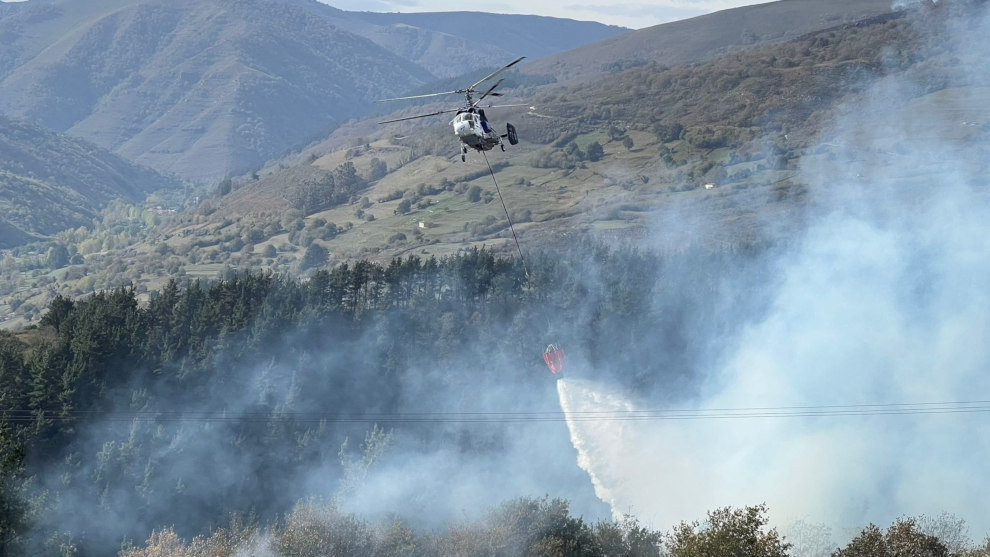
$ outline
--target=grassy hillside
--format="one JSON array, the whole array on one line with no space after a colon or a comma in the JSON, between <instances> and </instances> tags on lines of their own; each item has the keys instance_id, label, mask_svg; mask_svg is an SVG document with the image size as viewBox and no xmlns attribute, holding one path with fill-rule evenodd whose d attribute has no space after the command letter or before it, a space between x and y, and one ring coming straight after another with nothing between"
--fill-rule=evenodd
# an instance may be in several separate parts
<instances>
[{"instance_id":1,"label":"grassy hillside","mask_svg":"<svg viewBox=\"0 0 990 557\"><path fill-rule=\"evenodd\" d=\"M177 181L163 176L147 168L140 167L85 141L54 133L29 124L0 116L0 236L0 248L10 248L23 244L30 239L40 239L64 230L88 225L111 200L121 199L133 202L144 199L149 192L178 185Z\"/></svg>"}]
</instances>

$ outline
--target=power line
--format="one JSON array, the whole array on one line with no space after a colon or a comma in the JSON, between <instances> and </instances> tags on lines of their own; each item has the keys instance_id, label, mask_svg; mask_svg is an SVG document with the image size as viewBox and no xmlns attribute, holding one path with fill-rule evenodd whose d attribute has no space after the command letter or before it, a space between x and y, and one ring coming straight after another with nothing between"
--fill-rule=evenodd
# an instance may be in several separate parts
<instances>
[{"instance_id":1,"label":"power line","mask_svg":"<svg viewBox=\"0 0 990 557\"><path fill-rule=\"evenodd\" d=\"M525 423L548 422L668 421L785 418L799 418L934 415L990 413L990 401L939 402L839 405L683 409L647 410L615 410L566 412L558 411L523 412L453 412L385 413L278 412L166 411L101 412L97 411L35 412L28 410L8 410L0 412L0 421L24 423L40 420L62 421L91 418L114 422L174 422L241 423L279 421L301 423L451 424L478 423Z\"/></svg>"}]
</instances>

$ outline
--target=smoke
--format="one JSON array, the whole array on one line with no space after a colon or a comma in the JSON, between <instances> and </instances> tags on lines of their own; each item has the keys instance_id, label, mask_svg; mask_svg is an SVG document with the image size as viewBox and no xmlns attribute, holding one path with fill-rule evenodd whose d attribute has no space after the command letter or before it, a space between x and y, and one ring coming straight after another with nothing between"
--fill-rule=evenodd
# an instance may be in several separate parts
<instances>
[{"instance_id":1,"label":"smoke","mask_svg":"<svg viewBox=\"0 0 990 557\"><path fill-rule=\"evenodd\" d=\"M122 400L110 419L81 425L70 454L39 471L40 491L50 494L36 529L40 533L64 532L65 540L97 554L121 545L121 540L142 541L154 530L171 525L184 539L226 524L232 515L246 515L264 525L273 523L297 501L312 497L332 500L338 508L368 520L395 518L424 531L441 528L452 520L477 519L498 503L518 497L561 497L570 500L572 512L594 519L607 513L574 463L565 423L557 421L508 424L492 421L472 422L470 417L487 412L529 412L555 409L551 380L526 370L509 371L511 358L498 348L482 354L477 345L469 344L441 359L410 342L396 358L409 367L399 375L377 375L382 346L412 330L402 319L385 317L358 335L342 333L320 322L285 333L280 340L247 363L236 354L243 341L229 338L230 352L221 354L202 393L172 393L143 373L121 393L147 393L157 408L129 422L120 419L144 407L141 400ZM377 428L372 421L333 420L336 411L346 416L381 415L385 423ZM427 414L449 418L449 422L417 423L416 417ZM443 362L435 367L418 367L430 361ZM284 420L270 418L278 412L288 413ZM164 409L161 419L145 419ZM391 416L408 416L408 421L387 419ZM532 360L540 365L538 350ZM525 373L531 381L517 380Z\"/></svg>"},{"instance_id":2,"label":"smoke","mask_svg":"<svg viewBox=\"0 0 990 557\"><path fill-rule=\"evenodd\" d=\"M909 71L877 82L865 96L845 107L818 149L808 149L799 175L809 187L809 207L803 218L777 225L778 230L790 230L790 245L774 263L775 280L758 284L727 269L718 295L732 300L766 292L770 304L758 315L743 313L721 316L740 325L726 337L694 340L713 348L696 400L684 407L696 409L780 408L974 401L990 400L990 352L984 339L990 327L990 245L986 161L989 115L981 76L987 75L987 58L979 59L968 45L979 44L989 28L986 8L960 4L965 19L951 20L928 55L947 69L947 88L917 81ZM990 484L983 470L990 455L990 442L982 430L985 413L934 413L712 418L569 424L597 492L615 511L630 512L656 527L702 518L709 509L767 503L775 524L825 524L840 536L852 536L868 523L887 524L902 515L936 516L946 511L964 519L979 537L990 532L985 503ZM598 382L582 384L583 395L561 390L562 406L569 412L592 393L600 400L582 409L658 410L669 405ZM958 75L952 61L964 57L968 64ZM639 346L650 346L650 332L644 330Z\"/></svg>"},{"instance_id":3,"label":"smoke","mask_svg":"<svg viewBox=\"0 0 990 557\"><path fill-rule=\"evenodd\" d=\"M560 459L569 456L615 519L629 514L656 528L702 517L713 508L768 503L773 521L801 540L808 553L827 551L832 536L851 537L868 523L887 524L903 514L936 516L946 511L964 518L977 535L990 532L983 497L989 487L981 472L990 450L978 427L980 413L904 413L893 415L696 416L677 420L581 420L583 413L678 409L819 407L857 405L896 409L898 404L988 400L990 354L982 341L990 323L990 293L987 289L990 207L985 190L987 137L985 92L967 79L986 72L986 58L961 45L977 44L987 26L981 15L937 33L929 57L947 68L948 85L928 83L911 72L894 72L844 108L818 148L806 149L798 179L808 186L807 209L799 215L775 209L770 196L753 191L746 208L765 207L755 218L764 229L787 237L770 261L728 260L714 279L689 256L665 260L645 289L646 303L682 328L676 331L649 328L578 330L618 301L589 298L572 323L556 325L557 338L568 339L569 377L557 383L559 404L568 419L566 432L551 426L540 432L514 429L498 460L465 458L450 447L403 447L373 473L345 507L374 515L395 508L412 509L415 515L471 513L464 501L497 500L489 486L512 478L500 493L506 497L552 486L548 491L583 497L574 484L554 483L547 469L573 476ZM713 212L699 215L668 213L653 246L690 245L691 234L727 237L732 229ZM546 393L489 383L471 400L492 410L545 408ZM596 292L594 284L614 280L592 254L584 266L568 270L581 276L581 291ZM631 377L660 362L667 366L657 385L630 391ZM608 359L592 358L588 343L616 341ZM581 501L579 514L596 517L595 505ZM952 59L967 60L967 70L954 75ZM509 357L493 369L513 366ZM688 388L682 378L696 378Z\"/></svg>"},{"instance_id":4,"label":"smoke","mask_svg":"<svg viewBox=\"0 0 990 557\"><path fill-rule=\"evenodd\" d=\"M890 7L892 11L904 10L927 5L934 5L938 3L937 0L895 0Z\"/></svg>"}]
</instances>

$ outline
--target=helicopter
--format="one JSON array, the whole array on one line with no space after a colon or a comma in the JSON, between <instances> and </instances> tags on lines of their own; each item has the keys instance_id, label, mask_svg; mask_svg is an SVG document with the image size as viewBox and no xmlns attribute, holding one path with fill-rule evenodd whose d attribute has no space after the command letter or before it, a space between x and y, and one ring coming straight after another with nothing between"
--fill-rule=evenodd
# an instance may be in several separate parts
<instances>
[{"instance_id":1,"label":"helicopter","mask_svg":"<svg viewBox=\"0 0 990 557\"><path fill-rule=\"evenodd\" d=\"M501 93L493 92L505 79L500 79L482 93L477 87L513 66L526 57L520 57L464 89L444 92L385 99L380 102L415 99L454 94L465 94L467 103L460 108L440 110L430 113L382 121L377 124L384 124L434 116L450 113L456 113L450 124L461 143L461 161L465 161L469 147L479 152L490 150L497 146L505 151L504 138L511 146L519 143L516 128L510 123L506 123L506 133L500 134L489 124L484 108L498 108L498 106L479 107L479 103L487 97L501 96ZM477 100L472 96L476 93L481 93ZM522 106L520 105L500 105L504 106Z\"/></svg>"}]
</instances>

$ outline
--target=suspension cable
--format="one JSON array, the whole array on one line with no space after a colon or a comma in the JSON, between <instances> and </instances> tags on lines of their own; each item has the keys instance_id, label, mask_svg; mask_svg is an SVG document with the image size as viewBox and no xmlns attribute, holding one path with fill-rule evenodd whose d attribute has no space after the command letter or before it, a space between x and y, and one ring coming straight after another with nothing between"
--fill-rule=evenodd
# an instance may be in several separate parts
<instances>
[{"instance_id":1,"label":"suspension cable","mask_svg":"<svg viewBox=\"0 0 990 557\"><path fill-rule=\"evenodd\" d=\"M516 234L510 216L503 198L492 167L485 151L481 150L490 171L491 176L501 203L520 258L526 278L529 280L530 275Z\"/></svg>"}]
</instances>

